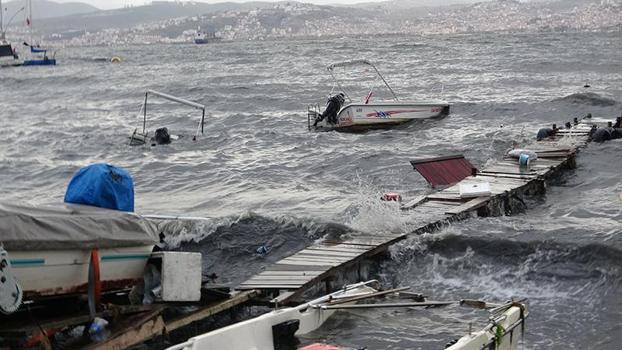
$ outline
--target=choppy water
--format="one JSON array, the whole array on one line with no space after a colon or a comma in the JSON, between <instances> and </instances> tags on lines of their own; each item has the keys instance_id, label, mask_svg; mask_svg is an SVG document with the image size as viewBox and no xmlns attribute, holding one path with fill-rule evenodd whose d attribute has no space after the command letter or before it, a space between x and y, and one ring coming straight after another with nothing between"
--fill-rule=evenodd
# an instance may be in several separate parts
<instances>
[{"instance_id":1,"label":"choppy water","mask_svg":"<svg viewBox=\"0 0 622 350\"><path fill-rule=\"evenodd\" d=\"M62 49L57 55L59 66L0 69L0 189L3 199L44 203L61 201L70 176L82 165L104 161L123 166L135 176L137 212L155 214L172 214L211 217L170 242L205 254L205 274L217 273L217 282L235 284L267 265L325 235L354 231L408 231L412 226L393 209L376 201L383 191L399 191L406 197L427 191L426 182L408 165L411 158L448 153L463 153L478 167L500 157L513 142L531 139L539 127L592 113L596 117L617 117L622 110L622 41L619 34L588 33L584 34L478 35L343 38L318 40L108 48ZM514 296L529 298L531 311L524 344L527 349L616 349L616 339L622 335L622 258L621 141L592 145L580 153L577 168L549 187L546 197L529 201L527 213L511 217L475 219L449 227L434 235L416 237L393 248L393 258L379 266L377 273L386 285L407 285L436 299L481 298L500 301ZM310 133L306 130L306 103L323 102L332 85L324 67L332 62L366 57L376 64L403 99L445 99L452 103L452 115L442 120L364 134ZM344 345L374 349L440 349L446 342L465 333L469 322L482 315L466 309L449 308L441 310L381 310L341 313L314 337ZM183 138L169 146L127 147L127 135L140 124L139 109L147 87L207 104L209 110L205 135L191 142L199 113L154 99L151 130L163 125ZM122 65L92 62L97 56L122 56ZM272 249L264 258L254 252L262 244Z\"/></svg>"}]
</instances>

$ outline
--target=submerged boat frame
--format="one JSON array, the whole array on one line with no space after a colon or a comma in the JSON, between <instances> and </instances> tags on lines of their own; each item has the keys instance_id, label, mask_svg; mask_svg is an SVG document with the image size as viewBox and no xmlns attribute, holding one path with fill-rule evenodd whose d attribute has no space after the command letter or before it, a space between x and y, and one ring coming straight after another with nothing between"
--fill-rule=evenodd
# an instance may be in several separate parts
<instances>
[{"instance_id":1,"label":"submerged boat frame","mask_svg":"<svg viewBox=\"0 0 622 350\"><path fill-rule=\"evenodd\" d=\"M205 105L190 101L185 99L161 92L149 89L145 93L144 102L141 108L143 115L142 133L136 127L130 137L130 145L140 145L144 144L148 141L147 120L148 98L150 94L163 98L170 101L175 102L189 106L202 111L201 119L198 124L196 133L193 137L194 142L200 134L204 133L205 110L206 110Z\"/></svg>"},{"instance_id":2,"label":"submerged boat frame","mask_svg":"<svg viewBox=\"0 0 622 350\"><path fill-rule=\"evenodd\" d=\"M450 107L448 103L439 101L424 102L399 100L393 89L374 64L367 60L355 60L330 64L327 69L335 85L347 100L337 113L336 121L332 123L320 113L319 104L307 105L308 130L317 130L361 131L380 128L385 128L416 120L444 117L449 114ZM392 101L370 102L373 94L373 86L367 96L362 103L354 103L351 97L335 74L335 68L344 67L360 66L361 65L371 67L377 76L382 81L392 97Z\"/></svg>"}]
</instances>

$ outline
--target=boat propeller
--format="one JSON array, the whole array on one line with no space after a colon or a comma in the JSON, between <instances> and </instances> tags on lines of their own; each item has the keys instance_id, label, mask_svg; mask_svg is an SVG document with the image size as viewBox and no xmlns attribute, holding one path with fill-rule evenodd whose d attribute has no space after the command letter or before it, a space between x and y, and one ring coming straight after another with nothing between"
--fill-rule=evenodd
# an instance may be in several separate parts
<instances>
[{"instance_id":1,"label":"boat propeller","mask_svg":"<svg viewBox=\"0 0 622 350\"><path fill-rule=\"evenodd\" d=\"M12 276L10 261L7 252L0 245L0 312L7 315L11 314L18 310L21 305L23 298L23 291L16 279Z\"/></svg>"}]
</instances>

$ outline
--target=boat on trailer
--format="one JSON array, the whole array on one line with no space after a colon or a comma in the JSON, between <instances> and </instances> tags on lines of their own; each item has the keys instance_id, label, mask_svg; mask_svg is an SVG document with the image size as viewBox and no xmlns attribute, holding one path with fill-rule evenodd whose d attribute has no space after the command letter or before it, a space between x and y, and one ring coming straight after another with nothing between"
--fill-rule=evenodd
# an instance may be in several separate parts
<instances>
[{"instance_id":1,"label":"boat on trailer","mask_svg":"<svg viewBox=\"0 0 622 350\"><path fill-rule=\"evenodd\" d=\"M35 300L86 293L93 283L94 273L101 291L118 290L130 287L142 280L145 267L154 247L159 241L157 229L153 223L133 213L84 205L64 203L53 206L36 206L1 202L0 207L0 240L5 257L3 264L8 267L15 283L0 286L0 312L8 314L15 312L20 306L22 299Z\"/></svg>"},{"instance_id":2,"label":"boat on trailer","mask_svg":"<svg viewBox=\"0 0 622 350\"><path fill-rule=\"evenodd\" d=\"M456 350L481 350L486 349L517 350L520 338L516 328L523 326L528 313L524 301L513 301L503 304L492 304L481 301L468 300L454 301L425 301L424 297L418 294L405 292L406 297L413 298L416 302L400 303L355 304L359 301L404 292L408 287L379 292L376 280L347 285L338 291L294 307L278 309L260 316L191 338L185 342L169 347L168 350L207 350L211 349L232 350L297 350L329 349L338 350L343 348L333 345L314 343L299 347L295 336L303 335L316 330L338 310L374 308L421 307L434 307L455 304L485 309L489 309L490 323L480 330L472 332L448 344L445 349Z\"/></svg>"},{"instance_id":3,"label":"boat on trailer","mask_svg":"<svg viewBox=\"0 0 622 350\"><path fill-rule=\"evenodd\" d=\"M327 67L328 71L343 97L345 101L337 108L337 114L332 118L321 113L319 104L310 105L307 107L308 123L309 130L324 130L357 131L390 127L418 120L446 117L450 111L450 106L447 102L439 101L403 101L398 99L394 91L376 67L370 62L366 60L355 60L332 64ZM370 67L377 76L384 84L392 96L392 101L372 101L374 93L373 86L362 102L354 102L349 93L345 91L343 84L336 78L335 69L339 67L352 67L355 66L363 66Z\"/></svg>"}]
</instances>

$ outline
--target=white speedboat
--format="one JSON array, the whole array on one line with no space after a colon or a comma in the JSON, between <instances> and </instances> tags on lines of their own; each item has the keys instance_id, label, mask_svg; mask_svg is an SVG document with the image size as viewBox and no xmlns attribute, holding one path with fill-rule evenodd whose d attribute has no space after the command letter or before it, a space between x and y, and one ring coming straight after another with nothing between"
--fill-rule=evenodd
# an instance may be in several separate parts
<instances>
[{"instance_id":1,"label":"white speedboat","mask_svg":"<svg viewBox=\"0 0 622 350\"><path fill-rule=\"evenodd\" d=\"M449 114L450 107L449 103L438 101L403 101L399 100L391 87L373 64L366 60L358 60L332 64L327 68L336 85L341 91L336 95L337 99L330 98L324 113L320 113L319 104L308 106L308 129L323 130L331 130L352 131L365 130L377 128L384 128L417 120L445 117ZM393 101L372 101L374 93L372 89L360 103L355 103L351 97L345 90L334 73L334 69L338 67L347 67L361 65L371 67L384 84L392 96ZM330 113L331 109L337 113ZM342 96L341 102L338 97Z\"/></svg>"},{"instance_id":2,"label":"white speedboat","mask_svg":"<svg viewBox=\"0 0 622 350\"><path fill-rule=\"evenodd\" d=\"M471 332L447 345L446 349L455 350L477 350L488 349L517 350L520 337L517 328L522 326L528 314L525 304L521 302L510 302L504 305L490 304L480 301L465 300L458 302L450 302L421 301L409 303L373 304L354 304L358 301L405 290L409 287L380 292L370 286L378 281L373 280L345 286L342 290L294 307L276 310L252 319L241 322L191 338L187 341L168 348L168 350L208 350L212 349L231 350L332 349L343 349L337 346L316 343L298 348L295 336L309 333L317 329L337 310L354 308L359 309L389 307L430 307L457 304L490 309L490 323L483 330ZM423 297L411 293L416 300Z\"/></svg>"},{"instance_id":3,"label":"white speedboat","mask_svg":"<svg viewBox=\"0 0 622 350\"><path fill-rule=\"evenodd\" d=\"M8 203L0 203L0 243L8 255L9 269L24 299L33 300L49 297L85 293L90 285L96 284L101 291L116 290L131 287L136 282L142 280L145 266L155 245L159 240L157 230L154 224L133 213L82 205L62 203L57 206L34 206ZM0 310L7 314L16 311L22 300L15 295L15 306L5 300L5 304L0 303ZM5 291L0 285L0 301L3 296L12 295L15 288Z\"/></svg>"}]
</instances>

